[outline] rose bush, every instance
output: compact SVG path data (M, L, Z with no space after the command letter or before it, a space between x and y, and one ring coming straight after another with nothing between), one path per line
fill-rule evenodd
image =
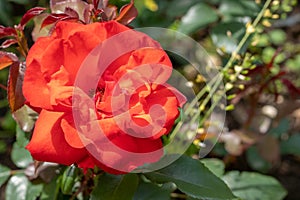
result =
M99 80L98 85L91 96L93 100L97 118L95 122L88 121L88 117L83 118L85 124L91 124L99 126L112 145L115 145L125 151L137 153L145 153L158 151L155 157L145 157L137 162L131 164L128 170L113 169L112 165L105 162L123 165L124 162L130 162L126 156L119 155L108 147L97 149L97 157L87 148L88 144L82 140L82 132L77 129L74 120L74 83L83 62L94 48L109 38L130 29L114 21L85 25L73 22L58 22L50 36L39 38L29 51L26 61L26 70L23 85L23 92L28 105L35 109L39 114L30 143L26 146L35 160L42 161L54 162L66 165L76 164L80 167L85 169L97 166L110 173L119 173L130 171L138 166L159 160L163 153L162 149L163 145L160 137L169 133L175 121L179 114L178 107L182 106L184 99L179 97L173 89L152 82L157 78L164 82L169 78L173 66L167 55L162 49L153 47L137 49L126 53L115 60L105 69ZM128 87L137 81L139 85L129 96L124 93L118 93L117 102L112 100L115 96L113 88L117 88L124 83L129 83ZM152 124L159 124L160 128L150 137L139 129L131 128L133 123L141 127L147 127ZM169 72L162 73L155 70L155 65L161 65L170 67ZM154 66L135 73L130 74L134 68L155 64ZM160 105L160 112L151 112L151 106ZM159 44L148 37L147 40L154 44L153 46L159 46ZM84 113L84 102L80 102L82 106L77 109ZM93 140L101 140L94 132ZM117 116L113 106L118 106ZM120 127L120 123L125 124L126 129ZM130 134L125 130L130 130L136 135ZM140 133L141 137L134 137ZM92 70L87 73L94 74ZM101 141L96 144L101 146ZM123 111L124 106L128 107Z

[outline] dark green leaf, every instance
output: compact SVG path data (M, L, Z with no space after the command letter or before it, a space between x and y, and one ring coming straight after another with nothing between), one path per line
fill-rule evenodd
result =
M100 176L98 180L95 188L91 194L91 200L120 200L118 199L127 200L132 200L134 194L137 188L138 184L138 177L136 174L116 175L106 174L104 174Z
M232 53L237 47L240 41L245 33L245 26L243 23L237 22L234 22L230 23L220 23L212 29L211 36L214 43L217 47L228 53Z
M0 153L4 153L7 149L6 150L7 147L6 142L1 140L0 141Z
M10 169L8 167L1 165L0 166L0 187L6 182L10 175Z
M34 200L38 199L38 198L41 194L43 188L43 184L29 184L27 191L26 198L26 200Z
M43 189L40 199L43 200L53 200L57 199L57 197L59 190L60 184L57 184L57 179L53 179L49 184L45 184L43 188Z
M9 26L13 25L13 19L12 21L10 14L11 16L12 7L11 5L6 3L5 1L1 0L0 3L0 20L1 24L5 24L3 25Z
M24 147L28 144L29 140L26 136L24 131L21 130L19 126L16 126L16 141L19 146L20 147Z
M6 116L0 121L0 125L2 129L7 130L13 133L13 136L15 136L15 129L16 123L14 119L13 120L12 116L10 112L8 112L4 115ZM3 136L2 133L1 136Z
M12 176L8 182L6 189L6 195L5 193L6 199L7 200L25 200L28 188L29 182L25 175L24 175L18 174L20 175L16 175Z
M224 174L225 170L225 166L223 162L224 161L222 161L218 159L212 158L208 158L210 159L201 159L200 161L212 172L218 177L220 177Z
M21 168L26 168L29 164L33 162L33 160L28 150L27 151L24 147L20 147L16 142L15 144L14 142L13 147L11 154L11 158L15 165Z
M41 184L32 184L27 178L24 174L19 174L11 177L7 184L5 196L6 196L6 200L35 200L39 197L42 190L43 185Z
M255 147L251 147L247 150L246 154L247 160L251 168L260 172L266 173L267 172L271 169L272 165L272 164L267 161L263 158L262 157L259 153L257 148Z
M170 17L173 18L175 17L184 15L191 7L192 6L196 3L198 3L194 0L173 0L168 7L166 14Z
M222 0L221 3L219 10L222 15L231 16L242 16L240 17L247 16L253 17L257 16L258 13L260 9L259 8L255 1L250 0L244 0L240 1L234 0Z
M22 4L25 5L30 3L30 0L8 0L9 2L13 2L18 4Z
M183 16L178 30L183 33L188 34L192 33L206 26L211 23L215 22L218 20L218 16L214 9L211 8L211 7L204 3L199 3L190 8L186 15Z
M280 138L281 135L285 133L287 133L288 129L289 131L290 124L289 120L287 118L283 118L285 119L280 120L280 122L278 126L274 128L273 128L268 132L272 135L277 138Z
M241 173L237 171L231 171L224 176L223 179L232 190L235 195L243 199L248 200L256 200L260 199L267 200L282 200L286 196L287 192L275 178L256 173L248 172L243 172Z
M295 134L291 136L288 140L284 141L282 141L280 145L281 153L284 154L292 154L300 156L300 134Z
M186 156L183 156L170 165L160 170L153 172L144 174L146 177L153 181L158 183L173 182L177 185L178 189L190 196L195 198L206 199L213 199L217 200L226 199L231 199L235 198L230 190L222 180L217 177L210 171L199 161Z
M134 196L133 200L155 200L157 199L166 200L170 199L170 191L162 189L162 187L159 187L159 186L152 183L149 183L141 182L139 185L137 190Z

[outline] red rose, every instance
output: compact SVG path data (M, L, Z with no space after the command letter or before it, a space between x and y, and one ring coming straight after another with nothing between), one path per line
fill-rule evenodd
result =
M127 172L143 164L157 161L163 153L162 148L161 136L169 133L179 113L178 108L182 103L174 91L166 86L149 82L158 78L163 83L170 75L170 71L160 72L155 69L150 72L151 64L168 66L172 70L172 65L166 53L161 49L152 47L139 49L131 51L114 60L105 70L100 79L93 97L93 105L95 109L96 120L89 120L89 111L85 111L84 101L79 101L77 106L85 127L79 131L74 122L74 85L77 76L81 73L80 68L85 59L92 51L97 46L113 36L128 30L128 28L114 21L103 23L97 23L86 25L70 22L58 22L50 37L39 38L32 47L29 52L26 62L27 67L23 85L23 91L28 104L40 112L31 140L27 147L34 159L41 161L55 162L66 165L76 164L83 168L92 168L96 165L109 172L114 173ZM119 155L110 147L115 145L125 151L137 153L146 153L157 151L154 157L145 157L137 162L133 162L130 158L123 155ZM111 145L102 143L96 132L91 132L87 135L81 135L87 127L96 127L101 129ZM130 98L122 91L120 84L129 88L135 83L139 83L139 87L130 94ZM149 131L153 130L153 124L160 124L162 128L149 137ZM151 112L151 106L161 105L157 112ZM145 128L144 131L131 127L132 123ZM123 164L128 168L122 170L112 167ZM155 46L160 46L148 36L147 40ZM140 66L145 66L142 70L133 71ZM120 128L121 123L127 128ZM89 142L82 141L87 137ZM135 137L138 133L143 137ZM133 134L127 134L129 129ZM112 90L116 87L120 90ZM128 112L123 111L127 107ZM94 73L91 71L83 73ZM126 106L126 97L128 102Z

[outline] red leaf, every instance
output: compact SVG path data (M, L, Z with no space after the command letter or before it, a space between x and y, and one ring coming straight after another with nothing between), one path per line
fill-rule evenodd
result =
M38 7L34 7L36 8L33 8L27 11L22 18L20 24L21 28L23 29L26 24L34 17L41 14L42 12L46 10L46 8Z
M281 79L281 81L287 88L289 92L292 97L293 98L297 98L295 97L300 96L300 88L297 88L290 80L283 78L285 79Z
M124 5L121 9L119 15L116 19L116 21L117 21L122 24L126 25L130 23L138 14L138 12L134 5L134 4L133 0L132 0L130 4Z
M112 20L116 18L117 14L117 7L115 6L109 6L105 8L104 7L104 12L108 19L108 20Z
M48 16L44 19L44 20L41 26L41 28L42 28L48 25L55 23L59 21L68 20L77 19L66 14L52 14Z
M15 29L10 27L5 27L1 25L0 26L0 38L6 37L8 36L12 36L16 37L17 35L17 33Z
M79 15L78 15L77 11L76 11L73 9L69 7L66 7L65 10L65 14L66 14L71 17L78 19L79 19Z
M84 15L84 21L87 25L90 21L90 17L92 9L92 5L87 6L84 10L83 17Z
M4 48L3 49L7 48L12 45L17 43L17 40L15 39L9 39L5 41L1 44L0 48Z
M98 9L99 1L100 0L93 0L93 4L95 9Z
M23 106L25 102L25 98L23 95L22 88L23 80L25 69L25 64L23 63L16 62L11 66L9 74L8 87L7 93L9 105L11 109L12 112L14 112Z
M16 62L18 62L18 58L15 54L7 52L0 51L0 70L11 65L12 64Z
M107 7L109 2L109 0L98 0L98 4L97 7L94 8L98 9L103 9Z

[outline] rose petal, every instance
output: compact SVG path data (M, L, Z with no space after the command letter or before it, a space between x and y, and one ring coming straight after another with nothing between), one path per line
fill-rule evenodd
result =
M40 68L41 68L39 63L35 60L34 60L30 62L30 67L26 69L23 84L23 94L27 101L27 104L34 107L48 109L52 109L52 105L50 103L50 92L48 87L47 86L47 82L43 77L43 75Z
M64 116L61 121L61 126L64 133L65 139L67 143L71 146L75 148L83 148L84 146L84 145L81 140L80 136L77 134L79 134L75 126L74 121L72 114L68 114Z
M67 143L64 136L64 133L61 127L61 119L64 113L60 112L51 112L44 110L42 110L36 123L33 135L31 140L26 148L29 150L33 158L40 161L54 162L66 165L70 165L84 159L85 156L87 156L87 153L85 149L78 149L74 148Z

